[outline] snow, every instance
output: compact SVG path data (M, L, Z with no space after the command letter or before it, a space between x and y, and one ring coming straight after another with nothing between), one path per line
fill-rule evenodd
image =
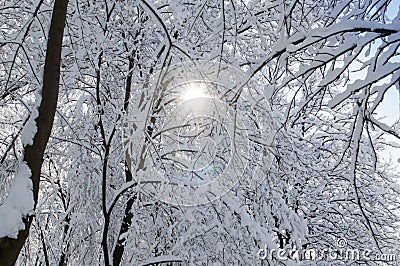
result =
M30 116L27 122L22 130L21 136L21 140L23 147L27 146L28 145L33 145L33 140L37 131L36 121L35 121L39 114L38 109L40 105L41 101L41 95L39 91L37 91L35 97L35 103Z
M19 211L7 205L4 205L0 207L0 215L1 219L0 226L0 237L6 237L14 238L16 239L19 231L24 229L25 227L21 219L21 215Z
M8 196L0 207L0 237L4 237L17 238L19 230L23 230L25 227L22 218L27 216L33 214L34 207L33 192L32 193L33 186L30 178L31 176L31 170L25 162L22 162L20 165L19 170L12 183Z
M345 91L335 96L329 103L329 108L334 108L345 100L349 98L353 94L354 94L362 88L366 87L374 83L379 80L382 80L390 75L394 73L391 78L393 81L397 80L400 76L398 72L400 68L398 63L391 63L389 62L384 65L379 67L378 71L369 71L367 77L363 79L358 79L353 83L348 85Z
M130 188L135 186L137 184L136 180L134 180L123 184L115 193L114 195L115 195L108 205L107 208L107 212L110 212L117 201L121 195L125 192Z
M174 262L182 261L181 257L170 255L163 255L161 256L160 256L148 259L143 265L147 265L166 262L171 262L176 261Z
M0 207L0 238L3 237L17 238L19 231L25 229L23 218L34 213L33 185L31 179L31 170L24 160L22 161L11 185L8 196ZM37 132L36 119L39 115L38 108L41 102L41 91L37 89L35 96L35 102L30 116L21 133L21 141L23 146L32 145L35 136Z
M38 116L38 112L36 108L32 111L31 115L28 120L22 131L21 136L22 145L25 147L25 146L34 144L33 143L33 140L35 135L37 131L36 121L35 120Z

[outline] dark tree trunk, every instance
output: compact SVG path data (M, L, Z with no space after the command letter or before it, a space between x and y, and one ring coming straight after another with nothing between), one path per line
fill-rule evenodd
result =
M126 207L122 223L119 232L117 240L117 244L113 252L113 266L117 266L121 264L122 258L125 248L123 239L120 239L120 236L127 232L131 225L133 216L131 212L131 209L136 198L137 197L133 197L128 200ZM134 61L133 56L129 58L128 74L125 91L124 107L124 111L127 112L128 110L132 81L132 73L134 66ZM130 167L125 160L125 174L126 182L132 181L133 179ZM136 36L137 37L138 33Z
M42 99L39 108L39 114L36 120L37 132L34 138L33 145L26 146L24 152L24 160L29 167L32 173L31 179L33 184L33 194L35 205L38 199L39 185L44 152L49 139L53 124L57 103L59 88L61 54L63 34L65 23L68 0L56 0L54 5L48 39L45 61L42 94L41 92ZM25 229L20 231L17 239L14 239L6 237L0 238L0 266L14 265L23 246L28 236L33 217L24 217Z

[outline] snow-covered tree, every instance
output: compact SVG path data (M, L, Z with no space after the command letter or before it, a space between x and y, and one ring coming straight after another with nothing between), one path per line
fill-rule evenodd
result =
M372 251L370 259L344 260L325 258L318 262L326 265L345 264L376 265L375 255L399 253L399 187L395 178L396 168L383 162L380 157L386 145L399 146L388 141L388 136L399 140L399 126L382 123L377 112L389 90L399 90L400 3L388 0L355 1L351 0L211 1L206 0L68 1L36 1L0 0L0 136L0 178L4 185L0 189L0 265L13 264L19 254L17 264L104 265L248 265L311 264L315 261L282 260L273 250L330 249L346 248ZM211 184L205 192L199 189L205 178ZM258 257L260 248L272 256ZM201 116L193 116L194 111L205 107ZM170 187L177 182L180 192ZM180 178L190 175L190 181Z

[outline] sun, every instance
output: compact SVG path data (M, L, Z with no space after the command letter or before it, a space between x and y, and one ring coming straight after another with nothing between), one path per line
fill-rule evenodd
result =
M206 84L202 83L190 83L185 86L183 86L181 94L181 99L184 101L186 101L198 98L210 98L210 96L207 92L206 88Z

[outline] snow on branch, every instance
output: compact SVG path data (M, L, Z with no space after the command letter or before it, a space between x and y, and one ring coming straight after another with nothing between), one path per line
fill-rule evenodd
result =
M23 218L34 214L34 208L35 204L33 196L33 184L31 178L32 174L31 170L25 161L22 161L12 183L7 197L0 207L0 238L4 237L17 238L18 236L18 232L25 229ZM35 103L30 116L21 133L21 141L24 148L28 145L33 145L34 138L37 132L36 119L39 115L38 108L41 102L41 98L40 91L38 91L35 96Z
M182 260L180 257L171 255L164 255L156 257L147 260L144 264L142 264L143 266L147 265L151 265L159 263L176 262L182 262Z
M31 171L26 162L22 162L16 175L12 183L8 196L0 207L0 238L3 237L17 238L19 231L25 229L23 218L33 214L34 212L33 187L31 179Z

